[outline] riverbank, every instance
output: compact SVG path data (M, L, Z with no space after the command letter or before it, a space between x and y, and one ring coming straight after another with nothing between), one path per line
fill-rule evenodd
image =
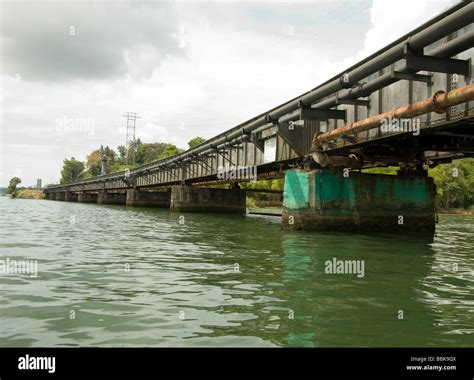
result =
M16 192L15 197L15 198L24 199L45 199L45 196L42 190L26 189L21 189Z
M439 215L450 215L469 216L474 216L474 210L466 209L439 209L438 212Z
M274 216L281 216L282 214L282 208L280 207L248 207L247 210L249 214L263 215Z

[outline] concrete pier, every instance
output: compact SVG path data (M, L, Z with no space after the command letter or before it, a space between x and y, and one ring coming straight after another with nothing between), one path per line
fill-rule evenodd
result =
M285 178L285 185L282 222L284 227L307 230L362 231L370 232L379 231L433 232L435 228L435 186L431 177L410 177L352 172L345 178L343 171L319 170L310 171L296 170L287 170Z
M66 192L65 195L65 201L73 202L77 202L78 200L78 194L76 193L70 192Z
M126 193L124 192L112 192L102 191L98 193L97 199L97 203L100 204L106 204L125 205L126 203Z
M56 193L50 192L46 192L44 193L45 195L45 199L50 200L56 200Z
M66 192L59 192L57 193L56 194L56 200L59 201L65 201L66 199Z
M157 207L170 208L170 203L171 191L143 191L132 189L127 190L126 197L126 205L133 207Z
M244 214L246 211L246 201L245 192L239 188L228 189L214 188L204 188L188 186L174 186L171 190L171 195L170 210L180 212L204 212L209 213L216 212Z
M96 193L92 193L82 192L78 194L78 202L81 203L97 203L98 194Z

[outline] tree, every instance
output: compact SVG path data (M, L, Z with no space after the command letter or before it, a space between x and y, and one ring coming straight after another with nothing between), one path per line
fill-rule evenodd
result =
M107 157L107 161L106 168L107 173L113 172L115 170L117 155L115 151L107 146L104 148L102 145L100 148L95 150L88 155L86 159L86 165L87 173L85 173L81 176L84 178L91 176L96 176L101 174L102 158L103 154Z
M63 162L63 167L61 171L61 175L60 184L68 183L75 180L79 178L80 174L84 171L85 167L83 162L79 161L72 157L70 160L66 159Z
M146 143L138 145L136 153L136 164L141 165L145 164L165 158L182 152L182 150L172 144L164 143Z
M164 152L161 154L160 159L172 156L178 154L182 152L182 150L172 144L169 144L166 148Z
M128 164L133 165L137 164L136 157L136 153L138 149L142 144L141 140L139 138L133 140L129 142L127 149L126 162Z
M432 176L437 187L437 195L440 206L447 209L452 207L467 208L474 203L474 158L468 158L454 161L450 164L442 164L429 171L430 176Z
M140 165L152 162L157 160L161 158L161 156L168 146L170 144L162 143L143 143L137 146L136 154L135 159L136 157L136 165Z
M201 137L196 137L188 141L189 149L191 149L205 142L207 140Z
M21 179L18 177L12 177L9 182L9 184L7 190L7 194L10 194L13 199L16 195L17 191L17 186L20 182L21 184Z
M95 176L100 175L101 169L101 153L100 149L96 149L88 155L87 154L86 161L86 167L87 171L91 176Z
M121 145L117 147L118 155L119 155L119 159L124 161L125 163L127 156L127 148L123 145Z

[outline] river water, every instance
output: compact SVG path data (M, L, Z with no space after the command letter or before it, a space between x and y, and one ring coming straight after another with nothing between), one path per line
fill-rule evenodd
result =
M0 198L0 269L0 346L294 346L298 347L375 346L474 346L474 217L442 216L433 239L409 236L290 232L281 229L279 218L206 214L176 214L166 210L35 200ZM327 273L327 261L357 260L364 273ZM29 272L13 273L13 262L37 261L37 273L30 267Z

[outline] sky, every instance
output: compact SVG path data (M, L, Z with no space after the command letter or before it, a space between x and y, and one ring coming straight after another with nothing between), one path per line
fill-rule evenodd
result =
M455 4L454 0L435 1L423 0L355 0L349 1L276 1L199 2L55 1L0 1L0 186L5 187L12 176L19 176L24 186L35 185L38 177L44 184L58 183L64 159L73 157L84 162L88 154L102 145L114 148L126 141L126 119L122 116L129 111L139 113L135 135L143 142L167 142L185 149L189 140L197 136L210 138L313 88Z

